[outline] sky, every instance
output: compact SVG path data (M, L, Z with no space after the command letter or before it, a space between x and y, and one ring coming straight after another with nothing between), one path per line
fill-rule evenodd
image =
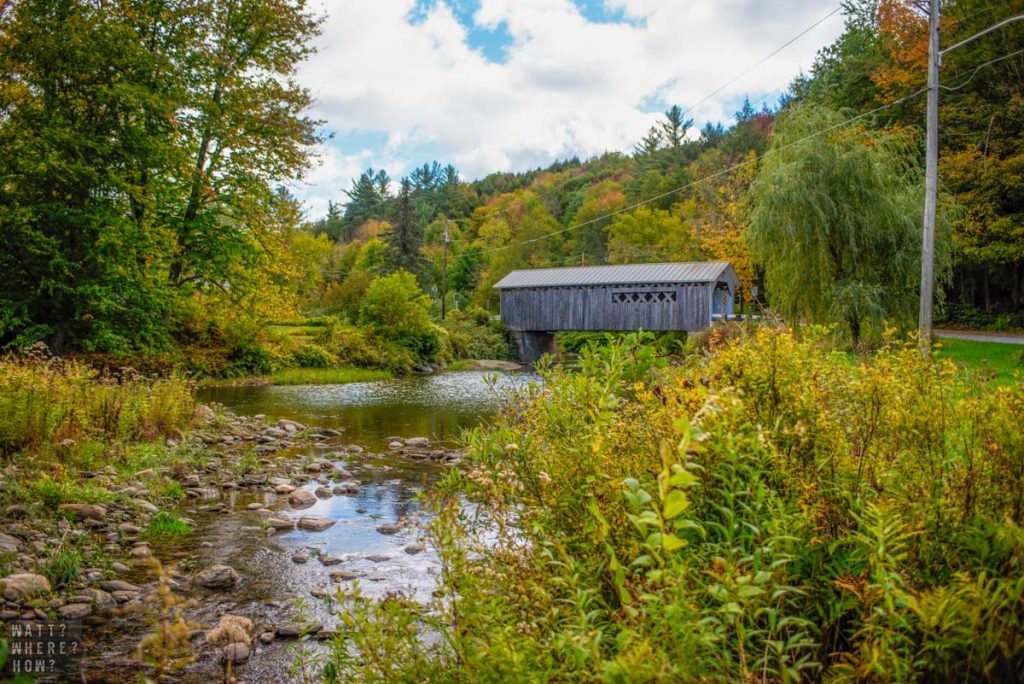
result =
M384 168L395 181L419 165L434 160L455 166L467 181L498 171L523 171L575 156L584 159L609 151L629 151L670 105L679 104L698 128L708 121L730 123L747 95L758 109L762 101L772 106L794 77L812 66L816 52L840 35L843 15L837 11L769 60L758 62L837 8L839 0L321 0L311 5L326 16L315 55L299 68L298 79L317 98L311 114L324 122L318 165L292 190L314 220L325 213L328 201L344 202L352 180L368 167ZM711 98L705 97L750 69Z

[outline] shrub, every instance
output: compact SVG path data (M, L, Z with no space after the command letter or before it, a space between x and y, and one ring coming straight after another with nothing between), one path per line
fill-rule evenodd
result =
M302 368L326 368L335 364L336 360L332 354L321 347L311 344L305 344L292 352L291 357L291 361L292 365Z
M269 349L254 341L240 343L232 348L228 358L229 363L222 373L226 377L238 377L262 375L266 375L273 372L275 366L273 353Z
M740 330L675 367L661 363L644 334L584 350L576 371L553 367L496 424L470 433L464 468L451 470L429 501L434 514L429 533L442 564L440 589L428 606L393 597L377 604L350 592L338 594L344 616L326 672L328 681L848 681L1015 681L1024 666L1024 397L1024 386L990 387L965 376L950 362L921 357L914 344L889 341L873 356L857 360L831 349L824 330L788 331L766 327ZM429 648L415 647L421 629L438 634Z
M37 453L43 450L58 452L66 459L81 456L96 439L108 442L136 439L151 439L187 424L194 414L195 402L187 384L178 377L144 379L128 369L118 375L102 373L77 362L13 357L0 362L0 454L8 455L21 451Z
M444 331L430 322L430 300L420 289L413 274L403 271L398 271L390 275L379 278L372 283L364 295L360 310L360 320L369 327L377 337L395 342L409 350L419 359L429 361L438 357L445 349Z

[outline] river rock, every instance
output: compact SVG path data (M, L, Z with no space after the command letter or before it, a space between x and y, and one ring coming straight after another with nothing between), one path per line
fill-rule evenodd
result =
M195 489L201 487L201 480L199 475L194 474L188 475L181 479L181 483L185 488L190 489Z
M132 503L137 507L147 512L152 513L157 513L160 509L155 505L148 501L141 499L131 499Z
M325 556L321 556L320 559L321 564L327 567L338 565L342 563L344 559L338 556L332 555Z
M405 445L408 447L425 447L429 445L429 439L425 437L413 437L405 440Z
M377 527L376 530L379 533L385 535L390 535L395 534L402 529L402 525L398 523L386 523Z
M316 503L317 499L313 492L304 489L300 489L292 492L289 496L288 501L291 506L298 509L307 508Z
M312 531L322 531L336 524L335 520L329 518L317 517L302 517L299 521L298 526L302 529Z
M137 586L122 580L104 580L99 583L100 588L108 592L129 592L140 593L141 589Z
M78 518L83 519L102 520L106 514L106 509L99 505L79 503L70 503L68 504L59 504L58 510L67 512Z
M373 554L365 556L365 559L371 562L378 563L387 561L391 559L391 556L388 555Z
M17 554L21 546L21 541L11 535L0 533L0 554Z
M408 545L403 549L406 554L412 555L419 554L425 550L425 545L422 543L413 543Z
M309 558L308 554L301 552L297 552L293 554L291 559L293 563L299 564L303 564L308 562Z
M275 633L271 631L267 631L259 634L259 642L265 645L268 645L274 642L275 638Z
M131 549L130 556L134 561L139 561L146 560L152 557L152 553L148 547L144 546L136 546Z
M319 473L321 470L321 465L316 462L306 464L305 469L306 471L312 473Z
M268 526L276 530L287 530L294 529L295 525L295 520L272 517L267 520Z
M137 591L114 591L110 593L112 597L118 604L124 604L139 598L142 594Z
M362 572L350 570L336 570L329 573L329 575L332 580L336 582L353 580L363 576Z
M101 612L112 610L116 607L117 603L111 594L100 589L92 588L88 588L81 591L81 597L85 599L92 604L96 611Z
M249 645L244 643L237 642L226 645L222 652L222 657L225 663L241 664L247 661L251 655L251 651Z
M323 630L323 625L319 622L315 622L304 624L295 624L285 625L277 628L276 635L282 638L296 638L303 635L314 634Z
M48 579L42 575L30 573L18 573L6 577L0 580L0 592L5 600L17 603L23 600L37 595L50 593L51 587Z
M216 416L214 411L208 406L204 404L197 404L194 413L194 418L197 423L205 424L213 421Z
M394 450L398 450L403 448L403 443L398 441L393 441L388 444L389 449Z
M290 432L301 431L306 429L306 426L298 422L286 419L281 419L277 421L277 426Z
M56 610L60 618L67 620L77 620L86 617L92 613L92 607L86 603L72 603L61 606Z
M332 498L333 494L332 490L325 486L319 486L314 492L316 497L321 499L325 499Z
M21 504L15 504L6 507L4 511L5 516L12 519L21 518L28 514L28 507Z
M293 485L289 484L278 484L274 486L274 491L278 494L284 495L289 494L295 491L296 489Z
M228 589L233 587L242 580L240 576L232 567L218 563L202 571L196 575L195 579L198 584L209 589Z

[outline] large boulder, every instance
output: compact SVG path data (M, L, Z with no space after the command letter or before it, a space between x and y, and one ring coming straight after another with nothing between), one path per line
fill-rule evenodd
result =
M49 580L45 576L32 573L18 573L6 577L0 580L0 594L4 599L16 603L35 596L52 592Z
M210 567L198 573L195 578L196 583L208 589L230 589L240 582L241 578L237 571L227 565L219 564Z

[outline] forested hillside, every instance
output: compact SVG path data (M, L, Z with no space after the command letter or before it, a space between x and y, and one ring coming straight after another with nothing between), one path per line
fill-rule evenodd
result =
M876 338L885 325L909 326L915 316L921 205L927 20L910 0L855 0L845 4L846 30L778 100L746 102L732 121L696 127L684 106L673 105L629 153L611 152L590 160L569 159L526 173L498 172L468 183L452 165L429 161L399 180L370 167L348 188L338 188L326 216L303 216L299 203L282 188L310 167L319 124L304 114L312 97L292 78L321 22L302 2L273 0L239 4L132 2L133 12L110 11L106 4L21 0L1 14L0 62L6 75L0 95L0 222L6 246L0 255L0 344L9 350L43 340L56 350L126 353L205 349L218 348L235 357L265 342L268 324L312 315L367 328L364 295L378 277L400 270L413 273L435 316L440 308L444 234L448 235L447 309L497 308L492 284L513 268L648 261L731 260L741 279L742 306L768 305L790 318L838 324L855 339ZM939 271L945 318L971 326L1024 327L1024 23L1010 24L946 56L942 72ZM953 0L943 4L942 42L948 45L1024 8L1021 2ZM412 348L422 360L449 343L421 321ZM412 289L402 297L427 305Z

